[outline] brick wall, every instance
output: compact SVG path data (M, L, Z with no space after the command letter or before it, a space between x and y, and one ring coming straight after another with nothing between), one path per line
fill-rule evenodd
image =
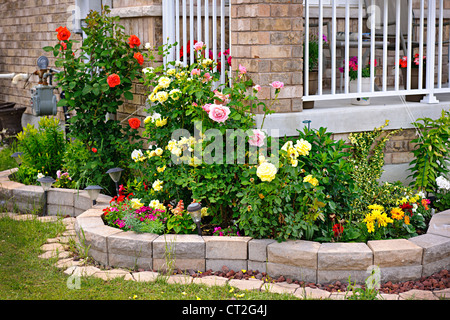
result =
M239 64L246 66L249 75L255 83L261 85L262 89L258 98L267 100L274 98L275 90L269 86L274 81L282 81L285 85L274 108L278 112L293 112L302 110L302 103L301 98L303 90L303 78L302 74L303 66L302 57L303 17L303 8L300 1L268 1L232 0L231 15L231 54L233 58L233 68L237 68Z
M74 0L22 0L13 1L5 0L0 0L0 73L32 73L37 69L36 62L39 56L44 55L48 57L50 61L50 67L54 67L54 59L52 53L47 53L42 50L42 47L56 44L56 34L55 29L59 26L68 24L71 20L71 11L73 8ZM0 101L16 102L16 106L27 106L26 114L31 114L30 99L30 89L38 83L38 76L32 76L29 81L28 85L24 88L25 82L21 81L16 85L11 84L11 80L7 79L0 79ZM58 117L63 120L62 108L59 108ZM80 39L79 35L72 34L73 39Z

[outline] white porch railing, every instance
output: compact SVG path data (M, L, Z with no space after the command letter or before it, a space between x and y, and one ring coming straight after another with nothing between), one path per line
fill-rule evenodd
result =
M357 7L357 33L350 33L350 4L347 0L344 8L338 8L345 11L345 30L338 30L337 17L337 0L331 0L331 16L324 17L324 0L318 0L313 3L309 0L305 0L304 10L305 40L304 94L303 101L311 101L356 98L360 97L395 96L425 94L424 99L420 102L429 103L438 103L435 93L450 92L450 83L443 83L444 62L447 66L450 77L450 62L444 61L443 48L448 45L450 39L444 39L444 0L420 0L420 17L414 17L413 0L359 0ZM312 19L318 19L318 91L314 94L308 95L309 83L309 40L312 33ZM401 88L400 83L401 70L398 61L405 55L408 62L414 59L415 53L419 53L419 61L426 57L426 64L420 63L418 69L418 89L413 89L411 85L411 77L412 65L408 63L406 69L406 88ZM370 62L381 58L382 64L382 71L381 82L378 87L375 83L374 65L370 63L370 87L366 90L362 85L361 59L366 56ZM350 48L357 48L358 65L357 72L357 92L351 92L349 74ZM324 49L329 49L331 61L331 90L324 92L323 83L325 73L323 59ZM331 18L327 44L323 40L324 22L326 18ZM388 88L388 68L394 68L394 86ZM337 84L338 67L343 67L343 76L340 88ZM388 50L395 51L394 64L388 65ZM369 30L368 34L363 33L363 20ZM343 58L336 58L337 49L342 52ZM318 13L314 18L311 12ZM424 72L427 78L423 82Z
M164 62L173 61L182 61L184 66L193 63L194 59L194 55L190 54L188 62L187 52L194 52L193 47L194 41L202 41L206 46L205 54L215 61L220 61L221 83L225 83L225 70L231 71L231 67L227 69L227 62L224 52L231 47L229 22L231 6L229 0L163 0L163 44L176 44L170 51L169 55L165 57ZM184 55L180 58L180 50L183 50ZM228 36L228 46L226 39ZM215 67L214 71L218 71Z

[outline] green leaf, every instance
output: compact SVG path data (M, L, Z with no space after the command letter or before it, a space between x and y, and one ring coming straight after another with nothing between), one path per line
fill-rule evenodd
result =
M44 51L48 52L53 51L54 48L51 46L46 46L42 48Z
M125 91L124 94L125 99L129 100L133 100L133 94L130 92L129 91Z

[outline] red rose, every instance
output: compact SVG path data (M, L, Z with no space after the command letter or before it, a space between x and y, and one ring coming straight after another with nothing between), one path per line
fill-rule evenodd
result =
M141 43L139 38L135 35L131 35L128 40L128 42L130 46L130 48L134 48L134 46L139 46Z
M108 85L111 87L115 87L115 86L120 84L120 77L116 74L112 74L108 76L107 81Z
M134 54L134 57L140 65L142 65L144 61L144 59L141 53L138 52Z
M62 51L63 50L67 50L67 44L65 42L61 42L60 44L61 46L59 50Z
M335 224L333 227L334 236L337 237L341 234L342 234L344 229L342 225L340 224Z
M131 128L136 129L138 129L140 127L141 121L137 118L130 118L128 121Z
M90 150L92 150L92 152L97 153L97 149L94 147Z
M61 27L61 26L56 29L56 32L58 32L57 36L58 40L62 41L67 40L69 39L71 34L69 30L65 27Z

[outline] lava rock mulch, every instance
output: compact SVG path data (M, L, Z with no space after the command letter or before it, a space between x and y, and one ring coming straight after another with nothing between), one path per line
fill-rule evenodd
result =
M338 281L327 284L321 284L296 280L294 280L288 277L281 276L277 278L272 278L264 272L249 270L243 270L235 271L224 266L221 271L216 271L208 270L204 272L196 272L191 269L183 271L179 269L173 272L177 274L188 274L193 277L218 276L230 279L247 280L253 278L272 283L283 282L297 284L303 287L317 288L331 292L346 292L348 284ZM427 290L431 291L436 290L441 290L450 288L450 272L446 269L427 277L423 277L417 280L394 283L389 281L380 285L379 293L397 294L415 289L420 290ZM356 287L365 288L364 284Z

